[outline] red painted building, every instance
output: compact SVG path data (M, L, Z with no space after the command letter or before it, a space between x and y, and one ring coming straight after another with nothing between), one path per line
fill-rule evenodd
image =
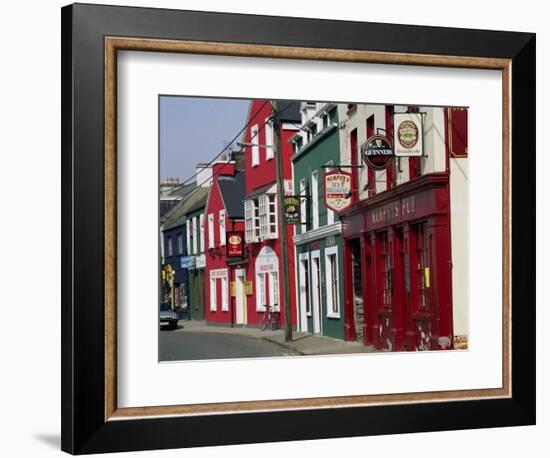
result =
M341 214L344 240L345 340L360 340L377 348L391 351L447 349L467 346L467 252L467 204L468 180L467 109L450 109L429 107L413 108L409 107L357 105L342 107L340 115L345 127L341 140L341 162L360 165L367 138L381 131L393 144L394 140L394 113L418 112L423 124L418 136L422 143L423 156L394 158L387 166L378 170L368 165L353 169L352 190L352 206Z
M292 293L295 289L295 267L294 250L289 250L288 254L290 278L287 286L280 281L282 271L280 237L277 216L276 161L274 149L274 132L271 120L272 108L270 100L253 100L250 105L247 121L247 128L243 136L246 173L246 194L244 198L244 206L246 253L244 263L236 261L239 269L235 278L236 290L236 297L244 306L238 314L237 324L258 326L268 305L272 305L280 314L280 323L284 323L284 287L290 288ZM301 120L300 111L300 102L282 100L278 102L281 125L281 144L285 185L285 192L293 195L291 158L293 151L293 147L289 140L296 131ZM296 326L296 301L295 294L291 294L292 323ZM292 238L294 234L294 227L289 225L286 236L289 247L292 247ZM240 286L243 277L247 277L244 287Z
M237 268L231 262L234 258L227 256L227 234L234 231L244 233L244 222L243 201L245 190L244 172L236 170L236 163L233 161L216 163L212 167L212 185L210 189L205 211L205 296L206 300L205 313L206 320L209 324L232 325L237 321L237 307L235 293L235 286L231 283L235 277Z

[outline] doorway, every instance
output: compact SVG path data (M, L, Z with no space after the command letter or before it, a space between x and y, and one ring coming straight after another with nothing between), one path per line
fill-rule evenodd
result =
M235 323L243 326L247 324L246 303L246 290L245 286L246 276L244 270L240 269L235 271L235 287L236 309Z
M321 276L320 255L319 251L311 252L312 268L311 277L312 307L313 334L321 334L321 318L320 314L321 302Z

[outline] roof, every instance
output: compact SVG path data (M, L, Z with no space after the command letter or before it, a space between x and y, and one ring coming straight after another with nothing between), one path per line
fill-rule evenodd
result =
M181 185L176 187L174 190L170 191L168 195L172 197L173 196L183 197L193 191L193 190L196 186L196 182L194 180L193 182Z
M243 200L249 199L260 195L265 193L271 189L276 183L275 181L270 183L269 183L254 190L245 196Z
M169 200L163 199L161 197L160 204L160 214L161 220L165 220L165 215L180 201L173 199Z
M279 107L279 111L283 111L280 117L281 122L287 121L295 123L301 123L301 118L300 107L301 101L283 100L278 100Z
M168 230L182 225L186 222L187 214L205 205L209 190L209 187L197 187L190 193L179 201L177 205L166 215L166 219L163 225L163 230Z
M225 208L229 218L240 219L244 219L244 209L243 200L245 193L245 174L241 172L237 172L234 176L225 175L219 176L217 180L221 196L225 205Z

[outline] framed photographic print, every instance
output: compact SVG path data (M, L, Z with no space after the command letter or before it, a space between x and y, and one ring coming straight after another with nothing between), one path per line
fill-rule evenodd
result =
M78 4L62 8L62 239L62 449L76 454L535 424L535 34Z

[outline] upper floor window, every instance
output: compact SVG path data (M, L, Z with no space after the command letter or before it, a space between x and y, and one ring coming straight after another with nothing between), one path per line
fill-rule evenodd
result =
M220 241L220 245L225 245L226 243L226 225L225 210L220 210L219 213L219 223Z
M334 211L328 208L326 208L327 220L326 224L328 225L333 224L335 219L335 215ZM333 163L334 162L330 161L325 165L332 165ZM326 168L326 170L327 172L333 170L332 168Z
M259 146L258 131L258 127L259 126L255 125L251 127L251 138L250 143L252 144L251 148L252 158L251 156L252 166L254 167L258 165L259 165Z
M214 248L214 216L211 212L209 215L208 213L208 235L209 239L208 242L208 247L210 248Z
M183 245L183 235L184 234L180 233L177 235L178 247L178 254L182 255L184 254Z
M205 244L205 240L204 221L204 215L202 212L199 217L199 221L200 229L199 228L200 234L200 249L199 247L200 252L204 252Z
M188 220L186 226L186 240L188 253L191 254L191 220Z
M306 178L301 178L300 181L300 187L299 191L300 193L300 215L301 221L300 232L305 232L307 229L307 191Z
M313 171L311 175L311 184L312 214L312 225L313 229L317 229L319 226L319 204L318 175L317 171Z
M190 253L194 253L193 248L195 239L194 228L194 222L192 218L190 218L187 223L187 227L189 232L188 246L188 250Z
M259 212L260 236L264 239L277 238L276 201L276 194L264 194L259 197Z
M254 200L250 199L245 201L245 237L247 242L251 242L254 241Z
M192 239L192 244L193 254L196 254L198 251L198 229L197 218L195 215L192 220L192 228L191 228L193 240Z
M172 256L173 254L173 241L171 237L169 235L167 238L167 246L168 256Z
M269 118L267 117L265 127L265 140L266 160L271 160L274 156L274 136L273 125Z
M264 194L256 198L245 201L245 233L247 242L256 242L260 240L277 238L277 206L275 194Z

